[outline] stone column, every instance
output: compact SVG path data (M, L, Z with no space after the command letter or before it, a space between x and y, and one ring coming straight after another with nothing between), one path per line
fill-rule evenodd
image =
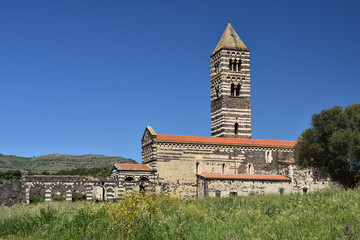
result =
M49 188L46 188L45 191L45 202L48 202L52 200L51 198L51 194L52 190L49 186ZM47 185L43 186L46 187L46 186Z
M89 185L86 185L86 197L87 201L92 201L93 199L93 186Z
M30 186L28 185L26 185L25 192L25 202L26 204L30 204Z
M66 190L66 201L72 201L72 193L71 189L67 189L69 190Z

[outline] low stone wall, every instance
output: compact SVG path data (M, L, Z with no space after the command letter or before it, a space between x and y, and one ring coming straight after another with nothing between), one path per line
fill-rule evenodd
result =
M273 181L251 180L222 180L206 179L198 178L198 198L209 197L224 197L232 195L242 195L259 194L280 193L284 194L292 192L292 186L291 181Z
M19 203L25 203L29 204L32 196L40 200L51 201L57 198L62 198L68 201L72 201L73 194L85 195L87 200L91 201L96 199L101 200L105 200L120 199L128 192L154 191L155 187L153 182L135 181L120 181L110 180L102 181L91 177L71 176L38 176L23 176L20 181L15 181L10 184L5 184L0 186L0 205L5 205L10 206Z
M21 203L24 201L25 193L21 181L17 180L18 181L13 181L13 182L0 185L0 205L4 205L9 206L16 204Z

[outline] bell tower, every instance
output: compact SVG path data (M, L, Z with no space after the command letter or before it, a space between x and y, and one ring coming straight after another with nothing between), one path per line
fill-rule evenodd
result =
M226 28L214 51L210 57L211 79L210 89L211 101L211 136L216 137L239 138L251 138L251 115L250 92L250 52L243 42L229 23Z

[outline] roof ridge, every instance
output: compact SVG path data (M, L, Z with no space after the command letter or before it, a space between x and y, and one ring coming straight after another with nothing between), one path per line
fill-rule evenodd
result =
M182 142L193 142L200 143L219 144L242 145L265 146L289 147L293 147L295 146L297 142L296 141L284 140L274 140L258 139L236 138L229 138L211 137L195 136L173 135L168 135L158 134L157 136L157 140L159 141Z

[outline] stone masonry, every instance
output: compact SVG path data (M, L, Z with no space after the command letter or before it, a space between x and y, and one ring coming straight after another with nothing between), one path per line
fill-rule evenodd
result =
M211 78L210 88L211 104L211 136L218 137L228 137L251 138L251 115L250 92L250 53L248 49L239 37L229 23L213 53L210 58Z

